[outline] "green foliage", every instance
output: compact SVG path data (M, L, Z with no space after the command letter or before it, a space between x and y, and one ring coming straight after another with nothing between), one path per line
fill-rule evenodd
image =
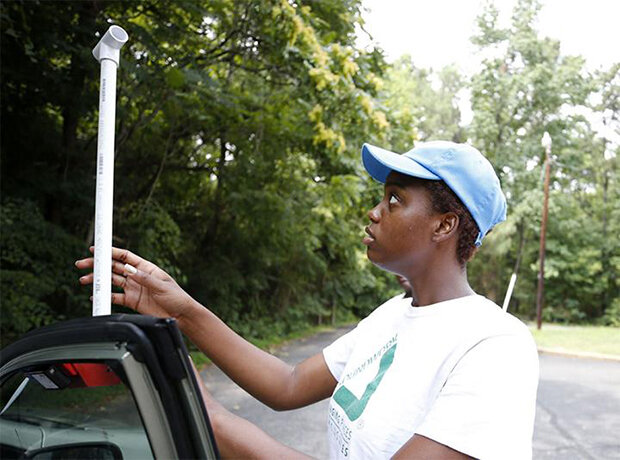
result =
M3 199L0 214L0 226L2 230L2 237L0 241L0 263L2 267L0 281L0 301L2 309L2 343L5 345L33 327L38 327L73 315L82 316L90 314L89 293L78 287L75 270L72 263L84 245L58 227L45 221L38 208L34 202L18 199Z
M379 97L387 111L390 123L389 142L395 151L402 152L409 150L416 140L424 141L436 139L451 140L455 142L464 142L464 130L459 126L461 115L457 103L457 94L464 86L464 81L454 67L446 67L437 74L425 69L417 69L409 56L404 56L395 62L387 71L385 87ZM434 89L433 78L438 82L438 89Z
M160 205L151 199L147 201L133 202L119 211L117 234L122 234L125 239L121 243L132 247L135 252L155 263L167 272L181 283L185 282L186 278L178 266L177 259L183 247L181 237L181 230L169 213Z
M551 188L546 242L544 319L548 321L579 322L601 318L619 295L616 258L618 251L618 204L617 147L608 139L597 137L583 113L589 106L605 115L607 124L620 133L616 108L618 99L618 65L595 77L584 69L584 59L578 56L561 56L558 41L540 37L534 27L540 6L535 0L520 0L515 8L511 26L504 30L497 26L495 9L490 5L479 18L479 33L474 39L485 59L482 71L472 79L472 101L474 117L470 130L474 144L489 156L498 172L508 199L508 220L494 231L471 266L469 272L473 283L498 299L502 298L512 271L517 271L519 277L510 309L530 318L534 313L539 265L538 254L541 215L544 151L540 144L543 132L548 131L553 139L551 166Z
M620 298L617 297L613 300L611 305L607 308L603 317L602 318L602 324L609 326L620 327Z
M32 211L25 219L37 225L27 239L15 240L25 222L3 227L3 245L25 251L32 238L50 243L50 267L80 258L92 238L92 224L97 118L98 66L89 52L96 41L93 32L103 33L111 21L122 24L131 39L123 49L118 79L115 186L114 242L158 262L194 295L248 337L259 337L305 327L309 323L333 322L370 308L389 291L383 275L370 268L361 243L364 214L361 197L367 183L360 180L359 145L372 136L383 136L388 126L385 114L374 103L385 65L380 53L355 48L355 26L360 20L358 0L313 2L193 1L169 2L154 0L144 2L15 2L2 4L2 60L12 64L2 66L2 193L8 200L31 203ZM50 302L55 286L73 285L76 274L52 270L45 282L21 267L9 265L3 259L2 280L12 288L3 290L3 332L8 329L8 314L30 305L34 312L21 317L18 333L54 318L88 314L86 300L78 310L70 300ZM53 227L59 238L76 242L74 247L62 246L43 236ZM39 248L28 253L34 260L48 256ZM18 277L23 289L13 287Z
M618 145L596 136L583 111L585 107L603 114L604 122L618 132L619 65L592 75L584 70L582 57L561 56L558 42L540 37L534 27L539 6L535 1L519 1L510 28L500 29L492 5L481 15L475 40L485 58L482 71L467 82L452 66L438 72L417 68L407 56L388 66L379 50L358 50L354 33L360 22L360 0L297 1L151 0L140 2L29 1L0 3L1 34L2 206L2 337L7 340L39 324L90 313L89 290L78 287L72 261L85 255L92 238L99 65L91 56L92 47L112 21L125 27L131 39L123 49L118 78L115 180L114 244L132 249L164 267L194 296L251 339L285 334L316 324L362 316L399 289L392 276L368 264L361 240L367 210L380 198L380 187L367 177L359 161L359 146L366 141L405 152L415 141L442 138L471 142L488 155L500 176L509 201L509 220L493 231L468 269L472 284L481 293L501 300L512 270L520 273L510 310L531 317L535 296L542 193L540 137L545 130L553 136L552 181L547 239L546 314L550 320L614 322L617 315L620 217L617 177ZM461 126L457 100L463 89L471 91L474 118L470 127Z

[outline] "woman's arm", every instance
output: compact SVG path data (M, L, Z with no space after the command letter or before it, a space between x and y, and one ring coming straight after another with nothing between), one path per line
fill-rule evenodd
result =
M329 370L321 352L292 367L274 356L256 347L238 335L206 308L196 307L195 311L189 316L179 321L180 329L235 382L255 397L275 410L286 410L302 407L327 398L333 393L337 382Z
M252 423L227 411L224 407L216 411L212 406L208 408L217 445L222 458L239 459L263 459L267 460L278 459L285 459L298 460L311 458L304 454L276 441Z
M238 335L215 315L192 298L169 275L154 264L126 250L113 248L112 253L113 284L122 288L124 293L112 293L112 303L129 307L140 313L161 317L172 317L176 319L181 330L219 367L235 382L262 402L277 410L295 409L325 399L331 395L337 383L327 367L321 353L314 356L293 367L256 347ZM94 262L92 257L75 262L77 267L83 269L92 269ZM81 284L92 284L94 275L90 273L80 278Z
M195 366L192 367L199 383L202 396L205 403L219 452L223 458L240 459L281 459L302 460L311 458L304 454L276 441L252 423L231 413L215 400L208 391Z

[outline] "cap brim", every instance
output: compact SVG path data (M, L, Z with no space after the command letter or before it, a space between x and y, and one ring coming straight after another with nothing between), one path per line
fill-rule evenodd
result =
M404 155L399 154L368 144L364 144L362 148L362 158L363 164L370 176L384 184L390 172L395 171L407 175L423 179L434 180L440 180L440 177L436 175L412 159Z

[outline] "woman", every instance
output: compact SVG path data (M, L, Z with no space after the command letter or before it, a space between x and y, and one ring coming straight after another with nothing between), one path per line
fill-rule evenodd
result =
M369 211L365 239L368 258L379 267L408 279L415 297L398 296L381 305L351 331L318 354L292 367L247 342L180 288L172 278L155 265L125 250L113 249L113 283L125 291L111 295L113 303L127 306L141 313L177 319L180 328L212 361L250 394L276 410L295 409L330 397L328 432L331 458L428 458L439 459L484 458L530 458L538 372L537 350L527 328L492 302L476 294L467 282L466 264L491 228L505 219L506 202L491 164L472 146L441 141L423 143L402 156L367 144L362 149L363 164L371 176L386 185L382 201ZM204 395L222 456L237 458L303 458L302 454L280 444L254 426L220 407L205 390ZM80 268L93 268L92 257L75 263ZM79 279L84 284L92 283L92 273Z

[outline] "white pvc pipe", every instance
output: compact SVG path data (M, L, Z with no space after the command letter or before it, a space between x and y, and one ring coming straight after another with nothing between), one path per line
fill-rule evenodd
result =
M513 273L510 279L508 288L505 297L502 308L504 312L506 312L511 298L516 281L517 277L516 273Z
M120 59L120 50L128 38L127 32L118 26L111 26L93 50L94 56L101 64L97 160L96 193L95 214L95 243L94 266L93 299L93 316L106 315L111 314L111 281L113 198L114 152L117 67Z

